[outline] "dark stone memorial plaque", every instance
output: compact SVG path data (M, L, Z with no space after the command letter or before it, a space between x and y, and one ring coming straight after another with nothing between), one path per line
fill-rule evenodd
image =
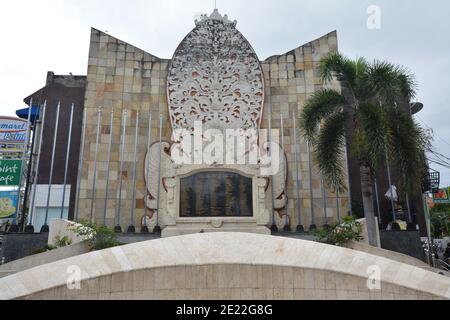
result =
M181 179L180 184L180 217L253 217L252 179L230 172L203 172Z

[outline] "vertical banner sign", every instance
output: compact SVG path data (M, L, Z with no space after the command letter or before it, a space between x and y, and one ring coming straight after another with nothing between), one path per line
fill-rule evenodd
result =
M0 219L6 219L15 218L15 215L18 204L18 196L17 191L0 191Z
M20 183L20 177L21 173L22 161L20 160L0 160L0 187L18 187Z

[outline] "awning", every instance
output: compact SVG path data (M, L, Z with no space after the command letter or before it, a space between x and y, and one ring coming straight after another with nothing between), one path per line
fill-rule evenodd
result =
M33 105L31 112L31 116L30 119L31 123L34 123L37 118L39 117L40 107L39 105ZM16 113L16 115L20 118L24 119L28 119L29 107L25 107L27 108L17 110Z

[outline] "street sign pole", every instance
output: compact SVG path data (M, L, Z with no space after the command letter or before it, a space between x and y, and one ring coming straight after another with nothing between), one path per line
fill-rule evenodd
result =
M128 228L127 233L135 233L136 230L134 225L135 221L136 196L136 190L137 168L137 158L139 139L139 110L136 115L135 141L134 151L133 168L133 182L132 197L131 218L130 225Z
M106 180L105 193L104 208L103 225L105 225L106 227L107 222L108 202L109 197L108 196L109 185L110 175L111 153L113 137L113 128L114 116L114 112L112 109L110 117L110 130L109 134L110 134L108 146L107 163L107 167L106 174L107 172Z
M28 113L27 125L27 129L25 139L25 143L22 152L21 162L20 175L18 189L17 194L18 192L18 203L16 207L16 212L11 226L9 230L9 232L19 232L19 226L17 225L17 221L20 210L21 198L21 193L20 195L23 176L23 170L25 166L24 164L25 162L28 151L29 145L29 141L31 125L30 124L32 110L33 100L31 97ZM25 206L25 204L22 205Z
M57 108L54 137L53 144L52 155L51 160L50 173L48 189L46 207L45 219L44 224L41 229L41 233L48 233L49 231L48 221L49 209L51 195L54 166L55 155L57 138L58 134L59 117L60 111L60 103L59 101Z
M34 120L35 121L30 122L30 126L32 125L34 131L31 144L30 153L29 159L27 167L27 179L26 177L24 196L22 210L22 215L20 224L20 228L21 232L24 232L26 223L26 221L25 223L27 211L29 216L30 209L28 205L27 207L27 204L29 200L30 182L32 172L33 160L33 155L36 138L36 124L38 119L37 118L38 115L35 115ZM40 107L39 109L39 115L40 113Z
M32 192L32 197L29 211L30 211L28 220L28 224L25 230L26 233L34 233L33 220L34 209L36 194L36 189L38 184L40 160L42 151L43 143L43 134L45 123L46 111L46 107L47 103L45 100L43 108L42 113L40 111L40 119L43 119L39 122L41 123L39 137L39 148L37 157L36 166L34 170L34 186ZM35 135L36 133L36 126L35 128Z
M148 131L147 148L147 152L145 168L144 173L146 173L145 193L143 194L145 195L144 224L141 229L141 233L148 233L149 231L147 224L148 206L147 201L149 184L150 182L150 171L149 166L150 158L150 152L152 141L152 113L150 110L149 114L148 123Z
M68 169L70 153L73 123L74 108L74 104L73 103L71 107L70 120L69 129L67 145L64 174L64 183L61 208L60 218L63 219L64 214L65 200L66 191L67 185L67 181Z

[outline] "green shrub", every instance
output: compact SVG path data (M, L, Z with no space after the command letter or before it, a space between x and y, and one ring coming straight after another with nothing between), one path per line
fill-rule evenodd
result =
M348 216L344 218L342 223L338 223L332 226L326 227L322 229L315 230L315 235L318 239L318 241L332 245L343 246L347 243L351 241L359 241L363 240L362 233L362 224L357 221L355 217Z
M65 236L61 238L60 236L56 236L54 239L54 241L55 245L50 245L48 244L41 248L34 249L32 252L32 255L38 254L46 252L53 250L70 245L72 244L72 240L69 237Z
M121 244L117 240L116 234L113 229L111 229L105 226L90 222L86 220L82 220L77 222L79 223L70 229L78 235L78 236L82 237L84 241L88 244L89 249L92 251L101 250L117 246Z
M45 247L35 249L32 251L32 255L44 253L49 251L57 249L57 247L52 245L48 245L48 244L44 246Z
M430 210L431 220L431 230L434 238L441 238L446 237L450 235L450 204L435 204L433 208Z
M433 208L430 210L432 214L433 213L446 213L450 214L450 204L435 204Z
M57 248L59 248L71 245L72 244L72 240L67 236L65 236L61 238L60 236L56 236L54 240L54 242Z

